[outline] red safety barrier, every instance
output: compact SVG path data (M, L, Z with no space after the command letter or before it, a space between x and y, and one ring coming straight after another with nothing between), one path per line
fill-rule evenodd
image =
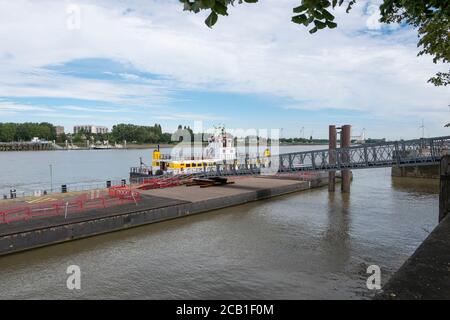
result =
M45 204L37 204L23 205L13 208L9 207L4 209L0 209L0 224L5 223L10 223L15 221L26 220L33 218L38 218L62 215L71 214L75 214L91 210L100 209L141 201L140 193L125 187L119 187L109 191L107 196L101 195L95 197L84 194L68 201L62 200Z
M181 185L183 183L183 179L175 177L171 177L169 178L156 178L150 179L146 182L137 187L138 189L143 190L148 190L161 188L165 188L177 186Z
M138 191L134 190L129 187L125 186L116 186L109 188L108 192L110 197L113 197L118 198L122 200L131 200L136 201L134 200L140 199L140 194Z
M16 221L25 220L32 218L32 216L30 208L17 208L13 209L9 209L2 212L3 219L3 223L8 223Z
M61 208L63 207L63 203L61 201L57 202L53 202L45 205L46 204L34 205L29 207L31 214L32 217L38 217L53 216L61 214Z

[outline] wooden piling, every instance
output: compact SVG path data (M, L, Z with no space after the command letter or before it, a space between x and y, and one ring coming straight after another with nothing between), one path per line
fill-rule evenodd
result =
M341 148L349 148L351 143L351 126L349 125L343 125L341 131L341 135L340 140ZM350 193L351 172L349 169L345 169L341 171L342 178L341 191L345 193ZM342 154L343 158L341 163L344 164L348 164L350 161L350 156L348 153L344 152Z
M443 220L447 215L450 210L450 155L446 155L441 158L440 165L440 184L439 207L439 222Z
M336 126L334 125L330 125L329 128L329 164L335 164L336 162L336 155L335 151L337 146L337 141ZM329 181L328 188L329 192L334 192L335 190L336 172L334 171L329 171Z

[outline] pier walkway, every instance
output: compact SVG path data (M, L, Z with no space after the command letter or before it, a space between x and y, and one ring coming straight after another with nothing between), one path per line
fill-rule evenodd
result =
M428 165L434 163L438 163L443 155L450 153L450 136L421 139L396 141L371 144L366 144L345 148L338 148L334 150L327 149L283 154L279 155L280 172L292 171L320 171L350 169L362 169L382 167Z

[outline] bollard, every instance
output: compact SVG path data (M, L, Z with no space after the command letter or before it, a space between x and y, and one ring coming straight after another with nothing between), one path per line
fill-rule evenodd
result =
M61 188L61 193L67 193L67 185L62 185Z

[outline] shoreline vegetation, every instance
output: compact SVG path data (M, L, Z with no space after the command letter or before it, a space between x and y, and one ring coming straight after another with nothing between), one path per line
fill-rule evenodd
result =
M178 141L174 143L154 144L143 143L145 144L128 144L120 147L110 146L106 148L98 148L88 147L80 145L80 146L74 144L75 147L67 148L63 145L57 144L60 148L45 149L41 149L37 148L33 149L29 149L23 148L19 150L12 149L10 150L5 150L4 148L0 148L0 152L10 152L33 151L71 151L75 150L84 151L114 150L136 150L157 149L158 147L163 148L173 148L178 146ZM328 144L324 143L279 143L279 146L328 146ZM258 144L249 143L244 146L248 147L257 147ZM258 146L262 147L266 146L270 147L270 144L261 144ZM184 144L183 147L187 147L190 144ZM203 145L204 147L208 144L204 142Z
M187 142L202 141L205 145L210 134L204 133L194 133L192 129L188 126L179 125L177 129L173 133L163 132L161 125L156 123L152 126L143 126L131 124L118 124L113 126L111 131L106 133L93 133L82 129L74 133L65 133L63 128L47 122L37 123L25 122L27 123L0 123L0 143L7 144L53 143L54 149L58 150L63 149L81 150L92 149L96 150L101 149L138 149L157 148L158 145L163 148L172 147L183 141ZM310 139L298 138L279 139L279 145L302 145L325 144L329 142L327 140L319 139L313 139L311 136ZM250 136L243 138L235 138L235 141L247 145L269 145L273 143L270 139L261 138L257 136ZM21 146L20 150L28 150ZM18 149L12 148L10 151L15 151ZM7 147L4 151L9 151ZM31 151L35 148L29 148Z
M173 142L175 143L165 144L127 144L126 148L120 148L123 149L153 149L158 147L163 148L172 148L176 146L177 146L178 142ZM324 145L328 145L328 143L279 143L280 146L305 146ZM251 144L248 146L258 146L255 144ZM207 143L203 143L203 147L207 145ZM82 150L81 146L79 150ZM83 148L86 149L88 148Z
M0 145L17 144L23 144L19 147L13 147L3 146L0 151L53 150L92 150L115 149L153 149L158 147L169 148L176 146L180 142L190 143L201 141L206 146L209 133L194 133L190 127L180 125L173 133L163 132L161 125L157 124L150 126L142 126L131 124L118 124L113 126L111 132L103 133L91 133L82 129L75 133L64 133L59 127L47 122L37 123L0 123ZM248 136L244 138L234 138L237 145L256 146L271 146L274 142L281 146L297 146L328 145L328 139L315 139L311 136L307 138L281 138L277 141L257 136ZM51 144L53 146L43 149L32 147L39 143ZM365 142L378 142L374 139L369 139ZM22 147L29 144L31 147Z

